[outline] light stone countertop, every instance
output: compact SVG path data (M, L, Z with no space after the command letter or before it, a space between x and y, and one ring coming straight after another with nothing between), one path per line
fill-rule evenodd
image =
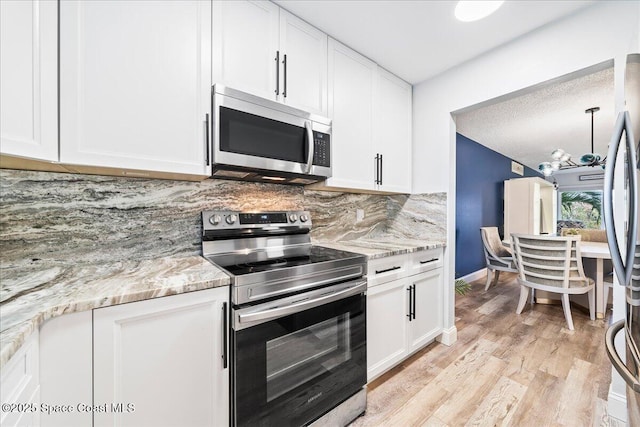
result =
M142 300L229 285L230 281L228 275L200 256L171 256L152 260L92 264L79 266L34 264L28 267L3 269L1 273L0 302L0 369L6 364L33 331L38 329L46 320L65 314ZM392 236L379 238L334 242L313 242L319 245L366 255L369 260L446 246L444 242L400 239Z
M431 241L419 240L401 239L391 236L372 239L361 239L349 241L328 242L318 241L316 244L336 249L353 252L366 255L369 260L410 253L425 250L439 248L446 246L444 242L440 241Z
M0 368L2 368L21 346L33 331L38 329L46 320L65 314L136 301L229 285L230 281L228 275L200 256L172 256L158 259L94 264L77 266L36 264L18 269L5 268L1 271L0 304Z

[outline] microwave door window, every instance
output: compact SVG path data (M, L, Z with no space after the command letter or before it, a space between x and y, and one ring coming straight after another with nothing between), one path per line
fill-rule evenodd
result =
M220 108L220 150L228 152L300 163L306 163L305 153L306 149L305 128L224 107Z

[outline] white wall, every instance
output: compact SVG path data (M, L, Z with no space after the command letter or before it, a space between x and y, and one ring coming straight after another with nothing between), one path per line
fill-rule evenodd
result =
M640 1L610 1L597 3L569 17L544 27L427 81L413 87L413 193L448 192L447 219L448 240L445 256L445 282L452 284L447 296L447 306L445 312L445 327L454 328L454 296L453 287L455 259L455 128L452 112L510 94L613 59L617 68L626 60L626 54L640 52ZM617 108L621 109L620 95L624 90L620 82L616 80ZM627 414L612 414L620 419Z

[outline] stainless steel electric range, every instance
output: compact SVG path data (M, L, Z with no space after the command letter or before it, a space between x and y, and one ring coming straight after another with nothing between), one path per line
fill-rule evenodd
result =
M202 213L203 227L203 256L216 265L227 271L231 278L230 297L231 423L235 426L270 426L345 425L365 411L366 403L366 256L314 245L310 242L311 218L307 211L246 213L223 211L206 211Z

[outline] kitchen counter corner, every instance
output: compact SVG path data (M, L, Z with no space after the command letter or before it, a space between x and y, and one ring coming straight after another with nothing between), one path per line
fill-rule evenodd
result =
M29 335L47 320L64 314L195 291L229 285L230 281L228 275L202 257L195 256L175 256L149 260L91 264L78 266L34 264L26 267L4 268L2 272L2 287L0 291L0 368L2 368L21 346Z

